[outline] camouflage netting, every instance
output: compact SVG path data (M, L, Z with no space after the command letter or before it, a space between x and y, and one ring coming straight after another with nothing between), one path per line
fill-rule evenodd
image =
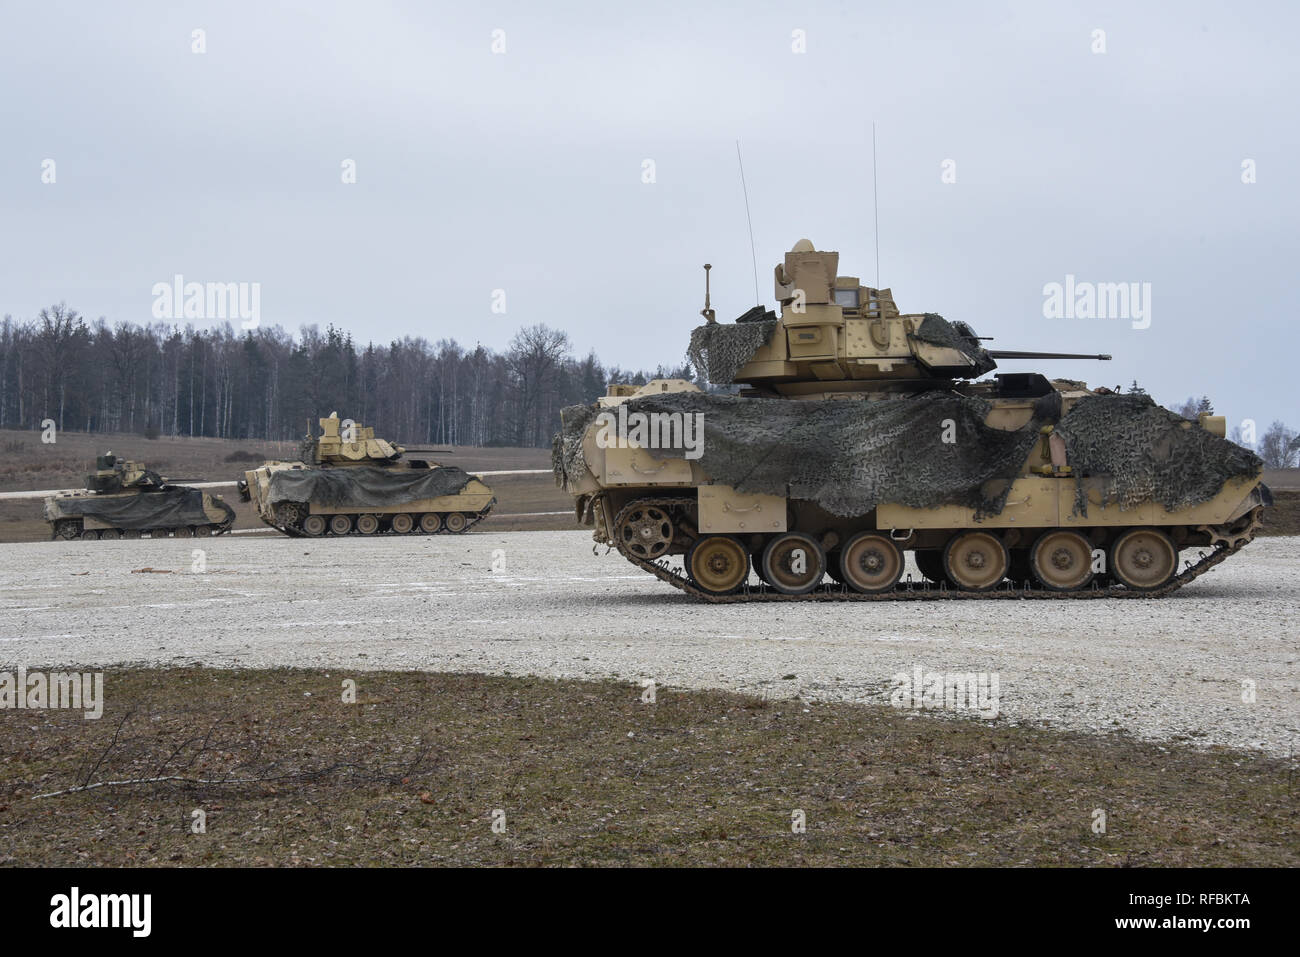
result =
M1060 418L1060 395L1053 392L1036 401L1031 423L1010 433L983 424L987 402L946 391L887 400L797 400L744 398L689 392L657 395L629 401L629 412L704 413L704 442L700 465L711 478L744 491L812 501L838 516L862 515L884 502L924 508L949 504L974 508L979 516L997 514L1003 508L1011 483L1039 438L1039 428ZM1212 499L1227 478L1256 474L1260 464L1254 455L1193 425L1184 430L1182 420L1143 397L1095 396L1083 400L1058 423L1077 474L1106 474L1123 508L1154 498L1172 509ZM571 407L563 412L563 430L556 438L552 457L558 478L575 480L585 474L580 438L598 412L592 407ZM681 450L648 449L657 458L681 457ZM945 420L952 420L954 443L943 442Z
M269 499L272 504L286 501L311 503L319 506L342 508L379 508L427 498L434 498L460 492L473 477L458 467L439 467L430 470L357 466L344 468L304 469L289 469L273 472L270 480Z
M704 371L709 382L719 385L733 384L736 375L760 347L768 343L777 324L774 314L756 307L732 324L711 323L697 327L692 332L688 355L695 368ZM964 322L950 322L938 314L926 314L913 336L931 344L953 348L970 358L976 364L968 377L975 378L996 369L996 363L980 345L976 333Z
M559 486L563 487L567 482L580 480L586 473L585 457L582 450L582 437L600 410L594 405L575 405L564 408L561 413L561 431L554 436L552 448L552 466Z
M996 363L984 348L979 345L979 340L973 329L967 324L960 321L950 322L937 314L927 313L913 335L917 339L932 344L956 349L975 363L975 368L971 371L970 378L977 378L990 372L996 368Z
M214 524L204 509L204 494L198 489L180 486L167 486L157 490L144 491L137 494L126 492L107 495L93 495L51 499L47 505L47 519L81 516L92 518L121 529L151 529ZM225 510L231 522L234 518L234 510L224 503L213 500L214 505Z
M1154 403L1147 395L1097 396L1082 398L1056 429L1064 440L1068 460L1078 473L1108 476L1103 493L1106 502L1117 502L1123 510L1154 500L1170 510L1193 506L1214 497L1229 478L1258 475L1263 462L1248 450L1215 435ZM1075 513L1087 515L1086 492L1080 483L1076 493Z
M712 323L699 326L692 331L688 354L694 369L703 370L709 382L719 385L732 384L737 373L749 360L757 350L768 342L777 324L776 318L737 322L733 324Z
M947 392L933 392L906 399L878 401L840 400L803 401L678 393L633 400L629 412L703 412L704 438L701 466L711 477L745 492L759 492L813 501L836 516L862 515L884 502L923 507L938 504L966 505L986 515L1000 511L1008 490L1007 483L989 497L980 488L988 480L1014 477L1036 439L1037 429L1008 432L989 428L982 423L989 409L987 402ZM649 450L659 458L681 456L671 450ZM951 444L943 441L947 419L951 421Z

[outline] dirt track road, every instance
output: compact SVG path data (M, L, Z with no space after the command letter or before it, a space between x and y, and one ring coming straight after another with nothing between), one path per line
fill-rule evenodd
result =
M461 537L313 540L244 536L195 541L0 544L0 669L140 663L236 666L326 666L346 672L386 668L657 680L660 685L725 688L773 696L887 702L895 673L997 673L1002 720L1026 720L1086 731L1125 730L1146 738L1259 748L1286 755L1300 743L1300 639L1295 622L1300 611L1300 538L1265 538L1172 597L1158 601L827 603L709 606L687 599L611 554L595 556L587 532L484 532ZM205 549L206 571L194 571L195 548ZM1243 682L1254 682L1255 703L1243 703ZM132 573L147 566L171 573Z

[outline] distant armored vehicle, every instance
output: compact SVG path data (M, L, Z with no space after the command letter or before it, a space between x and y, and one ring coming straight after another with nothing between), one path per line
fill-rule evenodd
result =
M270 462L246 472L238 484L242 499L252 502L263 521L290 536L322 536L464 532L487 516L495 502L492 490L480 480L457 467L443 466L415 451L408 457L405 448L375 437L373 429L333 415L320 419L321 437L306 437L299 462Z
M86 477L86 491L62 493L44 500L44 514L55 539L104 539L208 536L228 532L235 519L235 511L217 495L209 495L195 488L174 484L139 463L123 460L109 452L96 458L96 471Z
M775 285L781 316L757 306L731 324L716 323L706 287L705 323L692 332L689 357L713 384L740 386L737 394L708 394L685 380L656 380L641 388L613 385L597 405L566 408L552 455L558 483L574 496L578 519L635 565L688 593L713 601L816 599L880 600L983 596L1027 597L1162 596L1190 581L1251 541L1271 500L1256 455L1224 439L1224 418L1208 415L1189 422L1149 399L1021 371L972 381L995 370L997 359L1110 357L987 351L970 326L931 314L900 314L888 289L873 289L838 273L838 255L801 240L776 268ZM903 579L909 551L924 581ZM1180 570L1180 550L1202 550Z

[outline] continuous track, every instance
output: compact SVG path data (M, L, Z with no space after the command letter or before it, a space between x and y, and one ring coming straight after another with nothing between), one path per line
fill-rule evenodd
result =
M712 604L728 604L749 602L858 601L1006 600L1150 599L1166 596L1204 574L1250 542L1259 526L1262 507L1254 511L1248 532L1231 543L1205 547L1196 561L1184 560L1184 570L1159 589L1137 592L1116 583L1103 587L1094 583L1092 587L1070 592L1049 591L1028 581L1018 584L1008 580L998 589L982 592L968 592L927 581L912 582L910 574L891 591L876 593L861 593L838 583L824 584L805 594L792 595L779 592L764 584L752 586L747 582L739 591L721 595L701 590L664 558L649 562L627 552L619 542L617 549L631 563L687 594ZM695 498L654 498L654 504L667 508L694 506ZM628 503L617 515L613 526L617 528L629 510L645 505L646 499Z

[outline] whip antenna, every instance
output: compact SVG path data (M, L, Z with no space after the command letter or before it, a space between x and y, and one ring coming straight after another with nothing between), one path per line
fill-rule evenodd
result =
M879 247L878 205L877 192L876 147L876 125L873 120L872 133L873 184L873 212L875 227L876 286L880 288Z
M752 225L746 185L743 170L743 160L742 160L739 140L736 140L736 146L743 194L744 198L751 245L751 256L754 276L756 305L761 305L761 300L759 295L758 278L756 263L756 255Z

